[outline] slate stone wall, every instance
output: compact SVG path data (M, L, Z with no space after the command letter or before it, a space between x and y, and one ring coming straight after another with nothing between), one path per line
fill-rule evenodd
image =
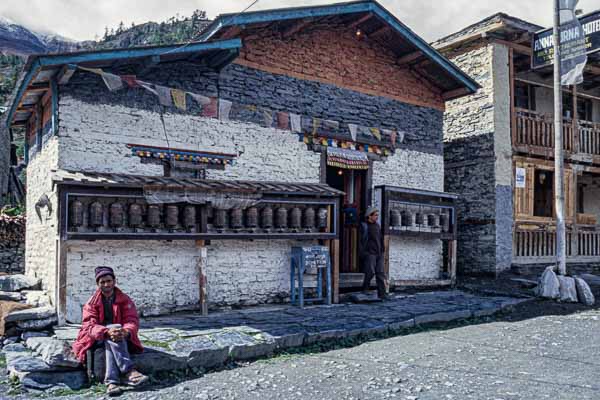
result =
M12 274L23 274L25 263L25 217L10 217L2 215L0 218L0 272Z
M496 240L495 217L496 202L495 185L494 111L494 94L492 65L493 53L491 46L483 46L450 59L479 83L483 87L477 93L447 103L447 108L444 118L444 135L445 187L446 191L459 194L458 209L458 274L495 274L496 264Z

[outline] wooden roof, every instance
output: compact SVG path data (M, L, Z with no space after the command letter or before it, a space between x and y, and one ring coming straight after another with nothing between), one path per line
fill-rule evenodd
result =
M345 193L324 184L312 183L298 183L255 181L223 180L210 180L154 176L143 176L123 174L59 170L54 170L52 177L54 184L63 185L115 188L129 188L136 189L151 188L155 190L195 190L211 192L223 192L255 194L337 197Z

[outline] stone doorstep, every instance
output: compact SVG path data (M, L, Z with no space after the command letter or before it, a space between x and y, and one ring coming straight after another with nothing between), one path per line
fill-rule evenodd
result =
M5 318L5 322L21 322L33 320L41 320L51 318L56 316L54 308L50 307L38 307L36 308L31 308L12 312L8 314Z

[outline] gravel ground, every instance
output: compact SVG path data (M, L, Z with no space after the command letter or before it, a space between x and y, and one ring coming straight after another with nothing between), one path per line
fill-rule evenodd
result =
M358 346L315 354L301 354L282 356L269 360L260 361L217 372L209 373L201 377L148 388L144 391L125 393L120 399L150 400L169 399L309 399L313 400L324 399L477 399L503 400L524 399L599 399L600 336L596 334L600 328L600 311L588 310L570 315L551 315L515 321L506 320L483 322L473 325L445 327L382 340L366 342ZM59 397L66 400L103 397L88 391L88 393ZM3 397L0 393L0 398L15 399L31 398L31 394L13 397Z

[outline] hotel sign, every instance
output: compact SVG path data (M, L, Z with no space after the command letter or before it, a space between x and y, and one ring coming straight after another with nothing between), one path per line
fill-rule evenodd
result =
M552 29L546 29L535 34L533 39L532 68L539 68L553 64L553 59L554 53L553 49L554 43ZM584 33L585 43L585 51L587 55L600 51L600 11L595 12L579 18ZM582 43L580 32L577 28L567 26L567 29L561 29L561 49L563 57L567 58L571 55L581 51L580 47Z

